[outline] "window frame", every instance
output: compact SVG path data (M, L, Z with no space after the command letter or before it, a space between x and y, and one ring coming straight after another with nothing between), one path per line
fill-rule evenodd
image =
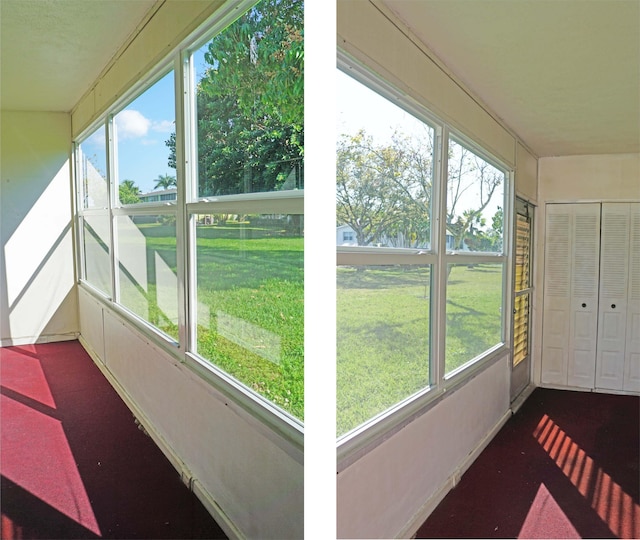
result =
M304 423L299 420L195 352L196 339L196 296L195 268L196 260L194 215L200 213L221 213L228 209L235 209L243 212L304 214L304 190L219 196L200 200L195 199L197 179L197 141L194 122L195 104L191 90L194 84L191 54L254 6L259 0L227 0L219 9L112 103L73 140L75 193L76 257L78 264L78 284L146 338L227 398L232 400L258 422L263 432L295 458L304 447ZM117 191L118 176L113 124L116 115L172 70L174 75L174 91L177 195L175 201L155 201L124 205L119 203ZM153 215L170 214L176 216L176 247L178 310L178 342L118 302L118 253L116 233L117 217ZM87 281L84 269L85 255L82 241L84 232L83 221L88 209L83 208L84 194L79 175L79 146L100 127L105 130L105 140L108 195L108 207L103 210L108 216L110 227L110 259L111 289L106 295Z
M391 84L369 67L338 48L337 69L435 129L431 222L431 250L342 246L336 246L336 265L362 265L407 264L409 257L413 264L431 264L431 275L429 385L337 438L338 473L343 470L373 448L436 405L448 394L460 387L506 355L510 347L511 323L507 314L511 312L511 286L510 282L512 261L511 217L513 212L514 186L514 170L461 130L435 114L404 91ZM448 253L446 249L446 219L442 219L447 213L448 147L450 137L504 174L502 252ZM502 267L502 288L501 341L465 363L450 373L446 373L445 361L447 264L454 263L500 263Z

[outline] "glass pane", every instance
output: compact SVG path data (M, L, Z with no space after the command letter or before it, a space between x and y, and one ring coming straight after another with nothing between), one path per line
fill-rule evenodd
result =
M446 313L447 320L446 333L445 373L449 373L502 342L502 320L503 264L447 264L448 271Z
M528 337L529 321L529 294L515 297L514 332L514 342L513 365L514 367L528 356L528 349L529 341Z
M111 274L110 251L110 232L109 215L106 213L85 215L82 222L83 223L84 263L84 279L98 289L108 295L111 295Z
M303 2L299 0L284 0L279 2L263 1L258 3L241 17L193 54L196 87L198 162L198 197L301 189L304 185L304 106Z
M174 215L155 215L151 216L117 216L117 229L119 264L119 302L124 306L172 338L178 340L178 310L176 266L176 228Z
M530 287L530 241L531 237L530 226L530 220L525 216L517 213L516 230L516 243L515 266L515 291L520 291Z
M304 410L304 350L303 215L232 215L196 215L197 313L197 353L294 416L303 420Z
M430 266L340 266L337 270L337 434L342 435L429 385L429 344Z
M83 208L108 208L107 162L106 157L106 148L105 127L101 126L80 144L77 149L78 166L77 179L80 185Z
M176 200L175 122L174 79L173 70L149 88L114 117L114 126L119 188L118 197L121 204L129 204Z
M430 227L433 171L434 129L342 72L337 71L338 119L338 134L336 170L337 222L337 245L372 246L431 249Z
M449 143L446 229L446 251L486 252L503 252L503 219L505 174L494 167L465 147L450 138Z

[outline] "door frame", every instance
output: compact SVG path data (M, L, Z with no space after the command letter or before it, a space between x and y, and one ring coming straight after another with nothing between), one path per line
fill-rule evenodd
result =
M510 379L510 401L514 402L529 385L532 378L532 358L531 349L532 341L531 337L534 290L533 283L533 260L535 213L535 205L524 199L516 197L514 206L515 210L514 214L513 241L514 250L513 254L512 291L512 325L510 365L511 370ZM516 290L516 273L518 237L518 215L525 217L529 223L529 234L528 287L521 290ZM515 352L515 340L516 326L515 322L516 308L516 300L520 297L528 297L527 334L526 355L514 366Z

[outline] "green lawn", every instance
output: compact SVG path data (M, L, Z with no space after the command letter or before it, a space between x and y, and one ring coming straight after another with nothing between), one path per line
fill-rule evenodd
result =
M304 329L303 238L295 229L274 221L230 222L217 225L199 225L196 231L197 259L197 352L222 369L298 418L304 418ZM146 240L148 268L148 291L145 295L140 287L127 286L130 308L153 323L169 335L177 339L177 326L172 313L167 314L158 300L161 296L155 277L158 266L167 266L176 272L175 232L172 226L152 223L138 225Z
M338 267L337 287L337 435L341 435L380 413L429 384L429 315L430 280L428 267L390 267ZM448 283L446 356L446 371L450 372L498 342L500 336L501 269L499 265L475 265L476 267L456 266L452 268Z

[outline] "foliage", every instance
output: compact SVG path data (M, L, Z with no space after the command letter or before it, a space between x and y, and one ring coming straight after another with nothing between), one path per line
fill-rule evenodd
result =
M155 184L154 189L161 189L165 190L173 187L177 187L177 181L175 176L167 175L158 175L157 179L155 180Z
M496 190L503 185L504 175L485 161L454 141L449 142L449 165L447 191L447 214L446 218L448 231L453 235L455 249L462 249L465 242L470 249L480 250L482 243L483 229L486 225L483 213L491 201ZM473 206L469 207L469 197L473 199ZM459 209L463 204L467 206L464 210Z
M355 231L359 246L375 244L400 247L428 247L430 239L434 141L432 129L425 127L424 133L410 136L395 131L388 143L376 144L373 138L362 129L354 135L343 135L338 139L336 180L337 218L339 224L347 224ZM487 229L485 211L503 184L503 174L479 157L453 141L449 148L446 221L447 233L453 236L455 249L466 249L481 251L500 251L502 243L502 217L496 214L491 231Z
M123 180L119 186L119 199L122 204L134 204L140 202L139 193L140 195L140 190L135 184L134 180Z
M299 0L263 0L210 41L204 54L208 66L198 84L197 91L198 169L200 195L213 195L265 191L302 186L304 143L303 63L304 59L303 36L303 2ZM170 148L169 166L175 166L175 133L166 143Z
M429 243L432 170L432 140L428 132L424 140L412 138L395 133L389 145L375 145L372 137L361 130L353 136L344 135L339 138L337 149L337 222L350 225L356 233L358 245L364 246L374 244L392 245L398 242L402 243L401 248Z

